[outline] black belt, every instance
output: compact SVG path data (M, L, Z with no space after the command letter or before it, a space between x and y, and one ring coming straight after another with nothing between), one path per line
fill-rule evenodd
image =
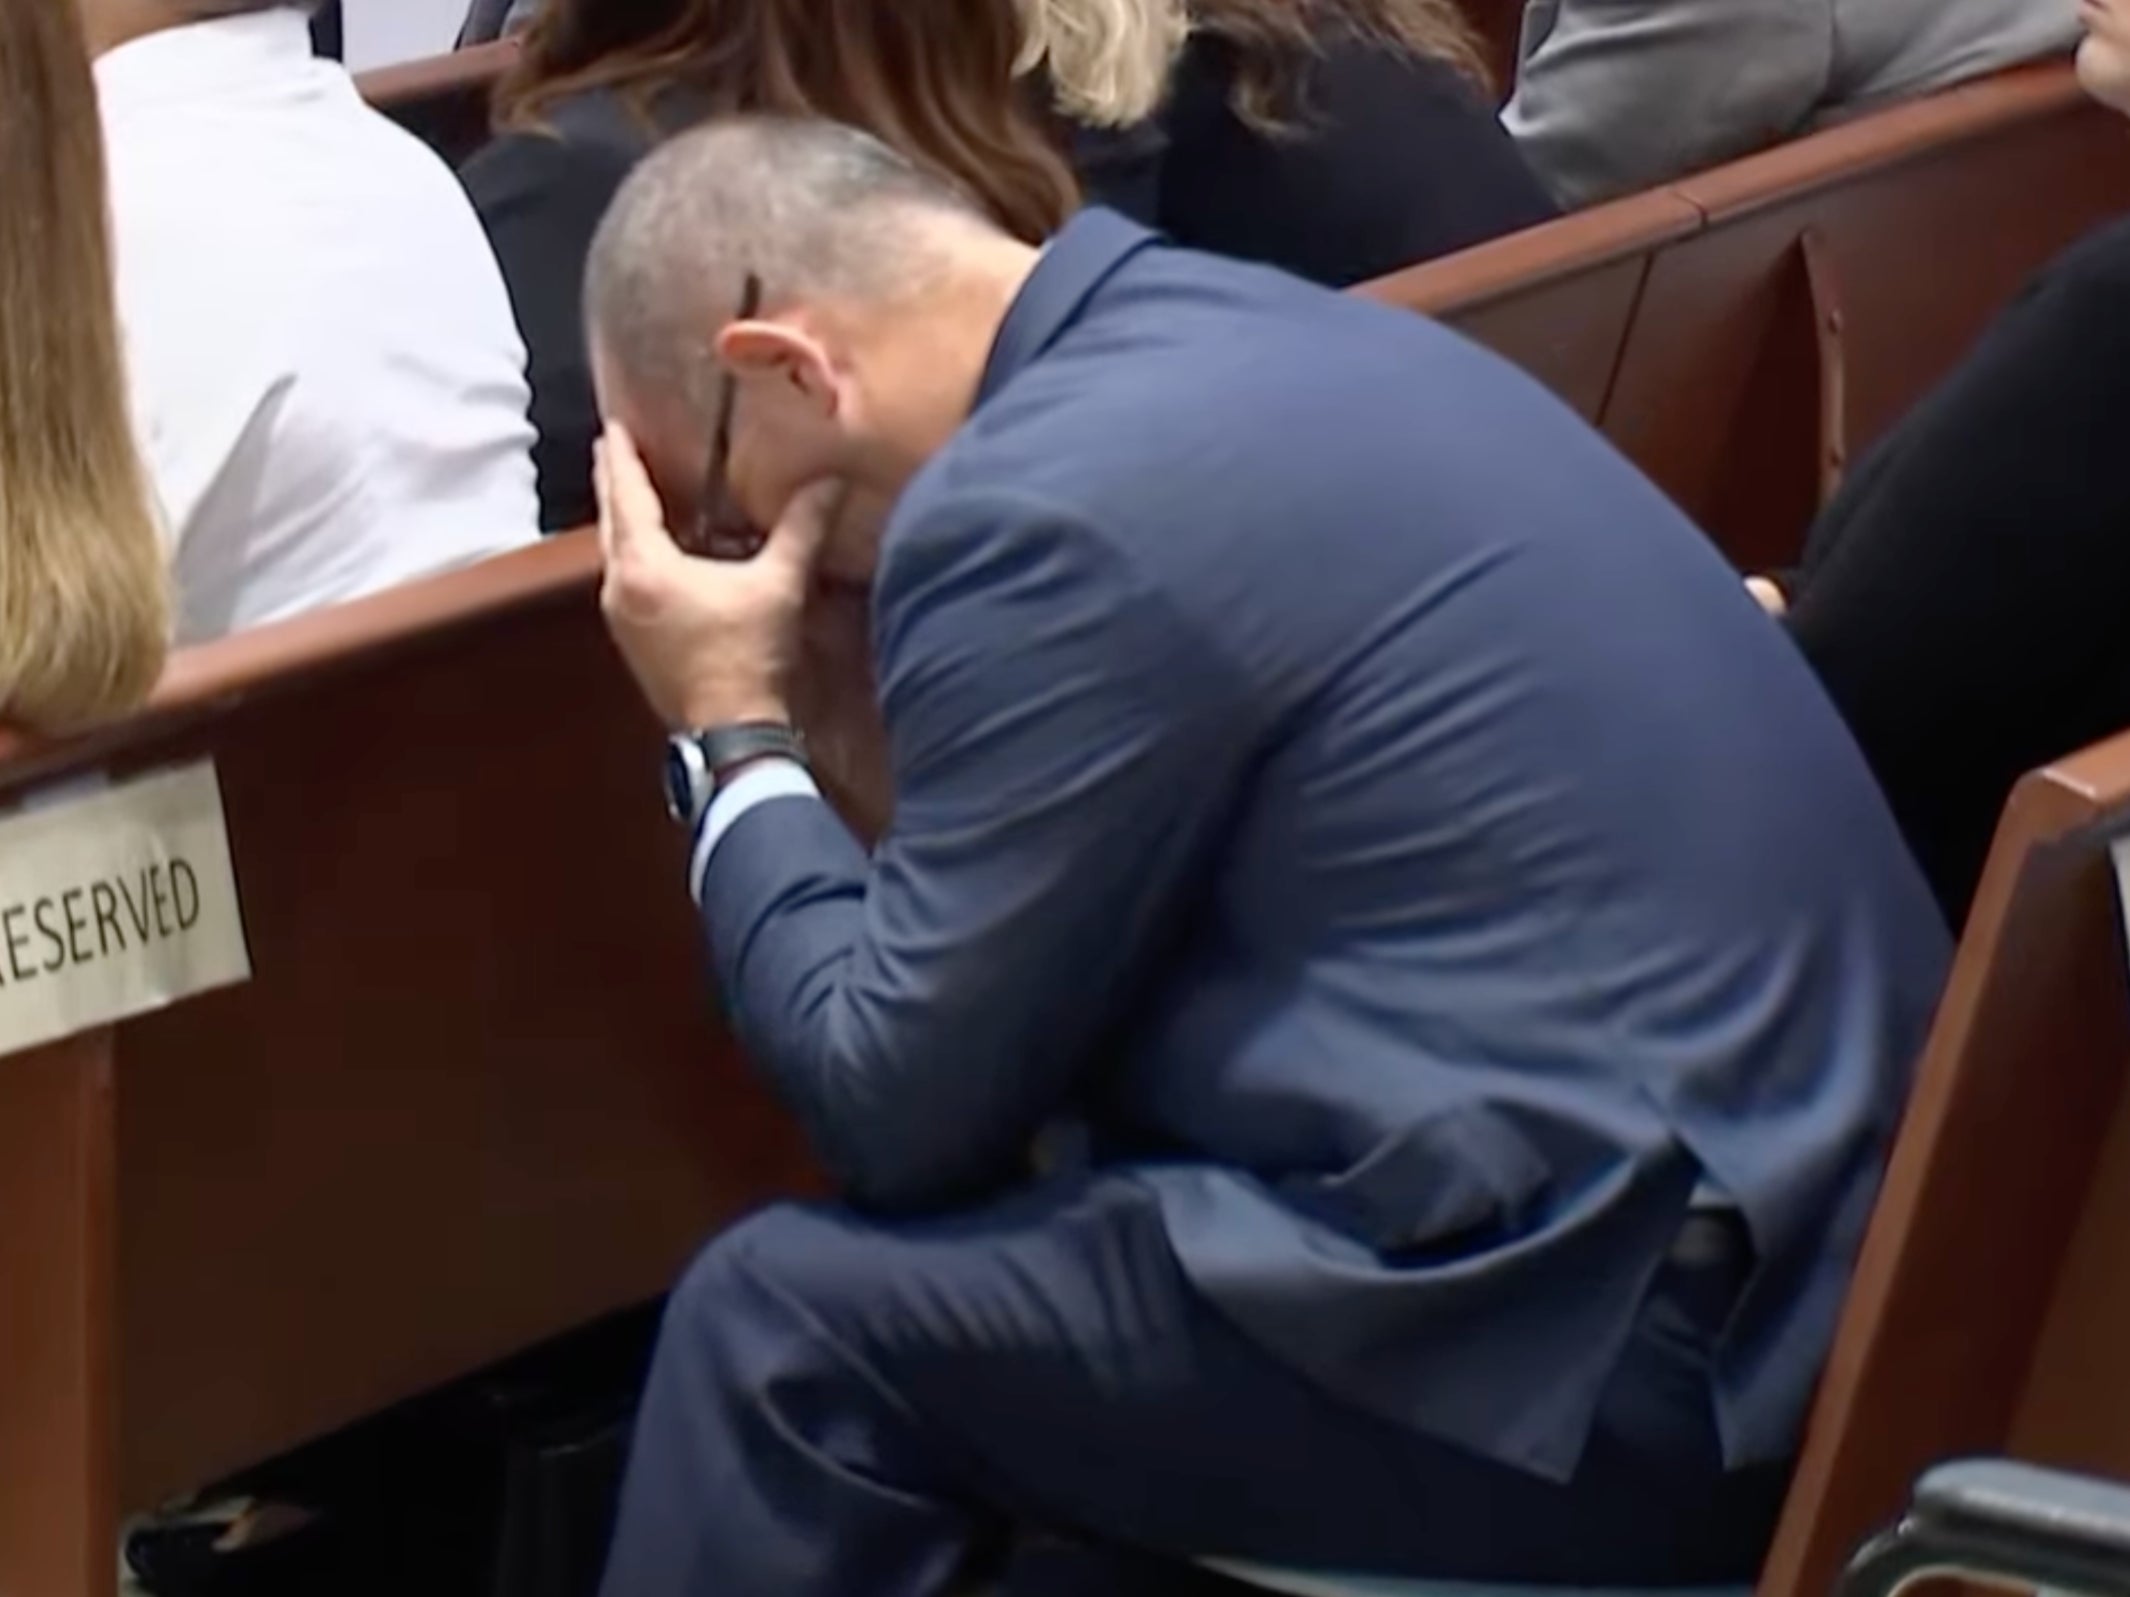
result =
M1667 1263L1682 1269L1704 1269L1736 1263L1749 1257L1751 1242L1743 1217L1734 1207L1690 1211L1667 1253Z

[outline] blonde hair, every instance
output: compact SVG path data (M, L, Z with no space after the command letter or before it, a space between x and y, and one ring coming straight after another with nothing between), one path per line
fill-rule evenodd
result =
M1149 118L1163 101L1173 67L1191 27L1185 0L1022 0L1023 42L1015 70L1023 75L1039 70L1046 73L1056 108L1071 120L1094 126L1126 126Z
M0 193L8 197L10 215L0 227L0 718L49 732L123 713L140 702L157 681L167 649L169 604L165 559L131 432L114 302L105 182L95 92L72 0L0 0Z
M1159 108L1184 41L1195 28L1223 38L1238 52L1233 102L1238 115L1264 132L1282 133L1301 112L1298 97L1301 68L1326 37L1343 34L1421 58L1444 61L1481 88L1489 78L1479 41L1454 0L1022 0L1024 39L1018 70L1045 73L1058 110L1074 120L1098 126L1122 126L1143 120Z

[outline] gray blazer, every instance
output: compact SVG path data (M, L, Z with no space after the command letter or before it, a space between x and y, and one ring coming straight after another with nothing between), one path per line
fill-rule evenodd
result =
M1529 0L1523 27L1519 81L1504 120L1533 166L1565 204L1581 205L1632 193L1755 151L1825 122L2073 47L2079 33L2076 0Z

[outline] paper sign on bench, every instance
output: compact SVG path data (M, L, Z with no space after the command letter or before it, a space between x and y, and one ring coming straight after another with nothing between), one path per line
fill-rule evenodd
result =
M250 978L250 969L219 787L212 761L204 761L83 797L0 819L0 1056Z

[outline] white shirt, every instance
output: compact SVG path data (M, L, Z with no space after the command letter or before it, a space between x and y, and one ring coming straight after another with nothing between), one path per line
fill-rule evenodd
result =
M109 51L95 65L111 176L119 303L137 428L173 548L181 643L194 642L393 585L533 541L537 520L524 350L491 248L456 178L430 150L363 105L341 68L313 59L302 12L281 8L152 34Z
M703 901L704 886L714 853L739 820L757 806L781 798L805 798L821 803L821 795L809 772L797 762L779 757L758 761L718 788L698 822L690 853L688 880L690 894L699 907Z

